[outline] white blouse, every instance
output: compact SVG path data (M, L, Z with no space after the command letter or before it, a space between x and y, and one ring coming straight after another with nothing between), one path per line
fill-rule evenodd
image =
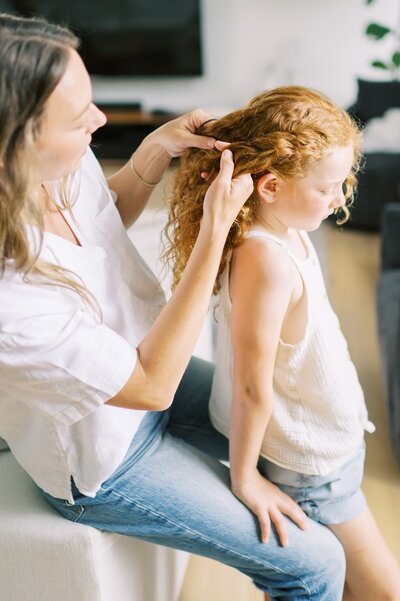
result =
M80 492L93 497L101 485L121 463L145 412L109 406L104 403L119 392L129 378L135 365L137 345L145 335L165 302L164 294L157 280L139 255L129 239L102 171L92 151L88 151L82 160L79 195L73 210L76 224L65 211L65 217L82 246L76 245L59 236L46 232L40 258L62 266L77 274L97 299L102 311L102 323L76 293L59 285L29 283L13 270L12 261L8 261L4 275L0 280L0 435L6 440L19 463L42 489L56 497L73 501L71 493L71 476Z

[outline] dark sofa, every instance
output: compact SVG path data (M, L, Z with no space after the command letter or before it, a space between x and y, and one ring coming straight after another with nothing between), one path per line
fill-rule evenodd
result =
M378 333L385 387L385 394L387 405L391 442L396 456L400 464L400 204L394 203L387 203L383 209L381 245L381 271L377 289L377 305Z
M358 228L368 230L379 230L381 226L383 207L390 202L400 202L400 153L375 152L365 154L364 159L365 164L359 176L357 197L351 210L351 217L346 227ZM358 79L358 94L355 103L347 110L364 128L370 120L377 117L382 117L387 110L393 108L400 108L400 81L370 81Z

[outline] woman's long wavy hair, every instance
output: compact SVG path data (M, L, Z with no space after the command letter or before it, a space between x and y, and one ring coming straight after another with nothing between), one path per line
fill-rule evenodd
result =
M35 151L35 144L40 134L46 102L64 74L68 63L70 50L78 47L79 41L69 30L36 18L28 19L0 13L0 278L4 273L7 263L10 259L14 269L21 273L26 281L45 284L57 284L75 290L86 303L97 309L95 300L79 278L67 269L41 260L39 256L42 245L44 226L42 213L35 200L34 179L32 161ZM62 208L70 210L77 195L72 175L57 182L57 190ZM39 235L32 238L27 230L26 223L36 225Z
M352 143L354 148L353 165L344 185L346 204L342 210L344 214L338 223L344 223L349 215L348 205L352 202L360 160L361 131L345 110L337 106L328 98L316 91L299 86L286 86L261 93L251 100L248 105L219 119L208 122L197 131L230 143L235 163L234 175L251 173L255 184L254 190L235 220L227 238L213 292L218 292L220 285L220 277L226 265L228 252L242 243L255 219L258 205L257 180L266 173L273 173L278 179L304 178L311 167L320 161L329 149L336 146L342 147ZM164 255L164 261L171 261L173 268L173 288L177 285L188 260L198 234L203 212L203 200L208 187L219 171L220 152L216 150L207 150L191 148L182 155L180 165L175 175L169 206L169 217L164 233L166 241ZM208 173L205 180L201 173Z

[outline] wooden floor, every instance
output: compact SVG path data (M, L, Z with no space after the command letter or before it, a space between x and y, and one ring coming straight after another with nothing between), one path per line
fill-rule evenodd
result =
M390 448L376 332L375 292L379 269L379 258L380 242L378 234L360 232L348 229L341 230L331 225L324 225L315 240L322 261L331 302L337 312L364 390L371 420L375 423L377 430L373 435L366 434L367 447L366 470L363 488L373 513L390 547L400 562L400 470ZM207 559L192 555L179 601L261 601L263 595L254 588L249 579L232 569Z

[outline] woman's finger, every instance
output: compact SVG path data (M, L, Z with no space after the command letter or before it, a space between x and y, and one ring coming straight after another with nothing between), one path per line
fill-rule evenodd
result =
M188 138L190 141L190 146L202 149L213 149L215 146L216 141L215 138L200 135L190 134L190 138Z
M221 152L226 149L229 148L230 144L231 143L220 141L221 140L216 140L215 143L215 148Z
M216 140L214 137L210 137L206 135L199 135L195 134L196 130L203 125L214 120L210 115L201 109L197 109L188 114L188 126L187 128L190 133L190 146L195 147L202 149L214 149Z
M227 149L222 152L220 160L220 170L217 176L215 181L219 180L221 182L227 183L232 181L232 179L234 168L233 156L230 150Z
M250 196L254 188L254 183L252 178L250 174L241 174L233 179L232 184L232 189L245 192L247 194L247 198Z
M207 113L202 109L196 109L183 116L183 118L187 117L190 122L190 130L193 132L203 125L215 119L208 113Z

